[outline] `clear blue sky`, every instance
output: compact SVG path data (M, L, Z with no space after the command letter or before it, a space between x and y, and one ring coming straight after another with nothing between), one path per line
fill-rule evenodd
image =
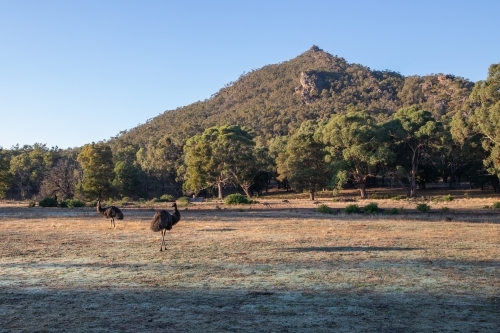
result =
M163 112L208 98L229 82L237 79L243 72L292 59L315 45L332 54L344 57L349 62L362 64L376 70L390 69L405 75L444 73L464 77L474 81L485 79L490 64L500 62L500 0L449 0L387 1L381 0L237 1L169 1L122 1L102 0L94 1L0 0L0 147L9 148L15 144L32 144L37 142L62 148L73 147L109 138Z

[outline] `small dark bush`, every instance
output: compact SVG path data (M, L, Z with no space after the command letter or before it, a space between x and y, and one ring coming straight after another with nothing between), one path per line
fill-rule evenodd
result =
M45 197L45 198L39 201L39 206L44 207L57 207L58 205L58 204L57 200L51 197Z
M378 208L378 204L376 203L370 203L363 208L363 212L366 214L377 214L379 210Z
M500 209L500 202L494 202L492 206L492 208L496 209Z
M392 208L388 210L387 209L387 213L393 215L399 214L400 212L401 211L397 208Z
M224 199L225 204L230 205L244 204L248 204L250 203L246 196L244 196L240 194L231 194L227 196L226 195L225 201Z
M323 204L319 206L318 206L316 210L321 213L330 214L334 213L333 212L333 210L328 206L324 204Z
M345 211L347 214L360 213L361 211L358 205L356 204L353 204L346 206Z
M65 201L61 201L59 204L60 207L63 208L67 208L68 206L68 200L63 200Z
M427 204L423 203L418 205L417 205L416 209L420 212L425 213L429 211L430 211L431 207Z

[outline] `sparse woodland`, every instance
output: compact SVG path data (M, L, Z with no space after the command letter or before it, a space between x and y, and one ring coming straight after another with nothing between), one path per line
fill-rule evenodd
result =
M374 177L389 179L404 188L408 196L414 196L430 182L444 182L452 188L455 182L470 182L473 187L488 183L497 188L500 166L500 64L491 65L486 80L475 83L463 78L445 74L405 77L396 72L372 70L362 65L348 63L345 59L331 55L315 46L292 60L244 73L234 82L229 83L210 98L175 110L170 110L106 141L66 150L37 143L31 146L0 148L0 198L31 199L50 196L60 201L75 197L93 200L97 198L152 198L167 193L178 196L206 191L220 198L223 188L233 186L249 196L264 189L272 177L288 188L309 193L312 200L318 190L334 190L349 186L358 187L360 197L366 198L366 188Z

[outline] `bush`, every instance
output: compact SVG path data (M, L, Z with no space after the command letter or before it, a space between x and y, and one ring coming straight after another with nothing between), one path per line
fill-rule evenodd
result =
M451 195L450 194L443 196L443 200L447 202L449 202L453 200L455 198Z
M65 201L67 201L67 203L68 207L72 208L77 207L86 207L85 202L82 201L78 199L70 199Z
M189 198L184 196L179 198L178 198L176 202L179 206L185 206L189 205Z
M156 202L173 202L174 200L174 196L173 196L169 194L165 194L161 196L161 197L154 200Z
M333 212L333 210L328 206L324 204L323 204L319 206L318 206L316 210L321 213L330 214L334 213Z
M44 207L58 207L58 203L57 200L51 197L45 197L45 198L39 201L39 206Z
M60 207L63 208L67 208L68 206L68 200L63 200L65 201L61 201L59 204Z
M250 202L247 198L247 197L240 194L231 194L227 196L226 195L225 201L224 199L225 204L230 205L245 204L249 204Z
M353 204L346 206L345 211L347 214L360 213L361 211L358 205L356 204Z
M377 214L379 210L378 205L377 203L370 203L363 208L363 212L366 214Z
M393 215L395 215L400 213L400 209L396 208L392 208L388 210L387 209L387 213Z
M450 208L448 207L442 207L441 210L441 212L445 213L450 212Z
M33 200L31 200L28 204L29 207L32 208L30 207L35 207L36 206L36 202Z
M492 208L496 209L500 209L500 202L494 202L492 206Z
M425 213L429 211L430 211L431 207L428 205L424 203L417 205L416 209L420 212Z

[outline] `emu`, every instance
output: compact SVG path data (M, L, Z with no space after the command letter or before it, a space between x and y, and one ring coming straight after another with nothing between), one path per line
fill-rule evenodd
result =
M96 211L107 218L111 218L111 219L110 223L113 228L117 227L115 225L114 219L115 217L119 220L123 220L124 216L120 209L118 207L114 206L105 207L101 207L100 200L98 198L96 207Z
M172 216L167 210L161 210L156 212L153 219L151 223L151 230L155 232L161 231L162 235L162 241L160 251L163 251L163 247L166 251L166 246L165 235L167 230L171 230L173 226L179 222L180 218L180 212L178 211L176 203L173 203L172 206L174 209Z

